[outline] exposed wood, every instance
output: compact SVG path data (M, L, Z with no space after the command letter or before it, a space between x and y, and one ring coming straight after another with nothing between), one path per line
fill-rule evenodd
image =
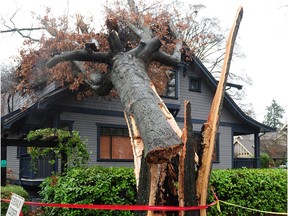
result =
M236 38L240 25L241 20L243 15L243 9L244 8L240 7L237 12L236 20L235 21L230 32L226 47L226 51L220 79L216 92L214 96L210 111L207 122L204 124L203 129L202 135L203 139L203 153L202 158L201 165L199 169L197 183L197 193L199 200L199 205L206 205L207 201L209 180L212 166L212 158L217 134L219 126L219 121L224 98L227 79L230 67L230 65L233 53L233 50ZM201 216L206 216L206 209L204 209L199 211Z
M137 188L138 188L140 176L141 163L143 151L144 151L144 145L138 129L134 118L132 114L128 114L128 115L124 112L129 132L129 136L130 136L133 153L134 161L134 172L136 180L136 184Z
M149 199L149 203L147 203L151 206L154 206L156 202L155 201L157 188L158 186L159 176L160 172L159 171L160 165L158 164L151 164L150 167L150 188ZM149 210L147 216L153 216L154 214L154 212Z
M194 157L197 146L195 139L193 139L193 130L191 118L191 105L189 101L184 101L184 125L183 132L182 136L183 148L181 152L179 163L179 175L178 180L179 188L178 186L179 202L179 206L198 206L196 195L196 177L195 162ZM189 211L185 212L183 211L178 214L183 215L189 216L187 215L197 216L199 212L195 211Z
M121 42L117 32L113 30L112 31L109 35L108 39L110 47L110 48L113 54L117 54L117 53L125 51L124 50L124 48Z

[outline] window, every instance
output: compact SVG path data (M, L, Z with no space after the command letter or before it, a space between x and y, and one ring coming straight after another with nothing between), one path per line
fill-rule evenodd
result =
M200 78L190 77L189 78L189 89L190 91L201 92L201 80Z
M61 120L59 126L59 128L63 130L72 131L73 129L73 123L75 122L71 121Z
M115 161L133 161L133 154L128 129L123 127L117 127L99 126L98 132L99 136L98 141L98 160L101 161L108 161L106 160Z
M174 70L170 70L166 72L166 74L168 79L167 80L166 89L164 93L160 95L162 96L161 97L173 98L177 98L178 96L177 82L178 82L177 76L177 72Z
M219 149L219 132L217 135L216 142L214 148L213 157L212 159L214 163L216 163L220 162ZM198 144L199 143L201 142L201 133L199 132L194 132L194 136L196 139Z

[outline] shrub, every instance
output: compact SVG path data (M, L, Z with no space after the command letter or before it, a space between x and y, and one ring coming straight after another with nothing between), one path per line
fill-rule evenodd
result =
M132 168L115 168L94 167L90 168L78 168L70 169L64 177L54 176L47 179L40 185L41 189L40 195L42 199L42 202L51 203L92 204L127 204L134 205L136 202L136 186L135 179ZM53 208L44 208L44 211L49 212L49 215L67 215L71 216L76 215L86 216L87 215L115 215L115 212L111 211L79 209ZM132 215L132 213L127 211L119 211L116 215Z
M268 154L264 153L263 152L260 156L260 164L261 168L268 168L269 166L270 160L270 156Z
M212 172L210 184L214 187L215 192L220 200L246 207L259 210L273 212L287 212L287 170L279 169L240 169L234 170L215 170ZM221 209L221 214L217 210L215 206L209 208L208 215L232 215L242 216L251 215L265 215L262 214L220 203ZM211 192L209 199L209 203L215 200Z
M43 202L52 203L104 204L117 204L134 205L136 202L136 187L133 170L132 168L112 168L94 167L92 168L77 168L69 170L66 176L59 177L54 176L45 180L41 186L41 196ZM287 195L286 192L287 182L286 178L287 174L287 169L240 169L236 170L212 170L210 183L213 187L219 199L230 203L265 211L280 212L286 212ZM45 211L52 215L133 215L133 212L123 211L115 212L92 210L50 208L46 208ZM221 213L219 213L215 206L208 209L208 216L221 215L225 216L230 215L244 216L251 215L261 215L261 214L243 209L221 204ZM211 192L207 203L213 202L214 198Z
M14 193L24 198L26 202L29 198L29 195L27 191L23 188L20 186L12 185L8 185L6 186L1 186L1 198L4 199L11 199L12 193ZM1 216L5 216L9 205L9 203L3 202L1 202ZM29 206L27 205L23 205L22 212L24 215L28 215L29 211Z

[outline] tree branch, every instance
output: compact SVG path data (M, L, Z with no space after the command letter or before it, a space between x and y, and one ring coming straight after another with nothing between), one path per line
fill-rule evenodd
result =
M86 84L92 88L99 96L104 96L109 94L113 87L113 85L110 79L110 75L109 72L103 74L99 72L98 72L91 74L87 79L87 74L86 70L82 67L82 62L77 61L73 61L74 66L75 66L79 69L82 74L86 75L84 79L85 84ZM74 73L74 75L78 76L79 75Z
M45 29L41 27L37 27L33 28L33 27L31 28L13 28L6 30L0 30L0 33L7 33L12 32L27 31L42 30L43 30Z
M163 64L167 66L178 66L176 65L180 62L180 58L176 57L176 55L174 56L175 55L170 55L161 50L160 50L156 52L154 57L153 60Z
M55 66L59 63L63 61L89 61L101 63L107 63L109 64L112 59L112 53L110 52L91 52L84 50L78 50L74 51L70 51L64 52L58 55L55 55L52 59L47 62L46 66L49 68L51 68Z

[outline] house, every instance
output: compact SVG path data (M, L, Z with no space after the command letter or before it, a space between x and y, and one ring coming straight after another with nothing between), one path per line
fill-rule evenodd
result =
M254 158L254 147L255 149L254 142L254 136L252 135L246 135L242 136L235 136L234 139L234 157L235 159L240 158Z
M52 83L32 98L40 98L26 105L26 109L20 109L28 100L23 97L10 99L9 104L10 112L1 117L2 137L1 146L4 153L7 149L7 154L3 153L4 159L7 155L7 166L1 170L9 169L13 171L14 178L22 185L37 185L53 171L58 169L57 165L52 167L44 159L39 162L37 172L31 172L30 159L26 145L21 137L31 130L48 127L65 128L79 131L81 136L88 139L87 147L90 154L89 165L114 166L133 166L133 161L127 127L123 113L123 108L118 99L107 99L99 97L88 98L81 100L77 100L74 93L66 87L61 87ZM214 160L213 168L259 167L260 150L259 145L259 133L273 131L273 129L256 121L245 114L236 104L227 93L225 96L213 160ZM184 100L190 100L192 108L192 122L195 135L200 134L202 124L206 122L217 85L217 82L204 66L199 59L195 58L189 65L181 63L175 70L171 71L167 92L162 97L168 108L175 118L181 128L184 122L184 112L183 108ZM234 137L248 134L254 137L254 157L239 158L234 156Z

